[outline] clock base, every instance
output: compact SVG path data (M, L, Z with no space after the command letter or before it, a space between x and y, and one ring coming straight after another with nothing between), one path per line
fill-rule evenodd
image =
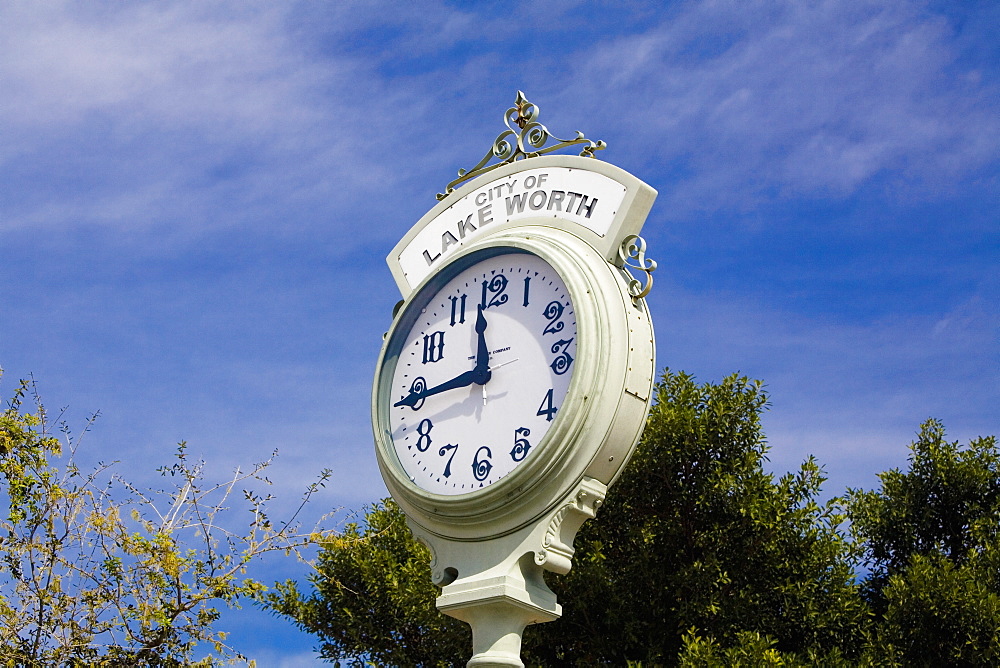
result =
M459 541L431 533L410 519L409 523L416 537L430 549L434 582L443 588L436 605L441 612L466 622L472 627L474 655L467 665L471 667L504 666L524 667L519 657L523 629L530 624L553 621L561 616L563 610L542 577L544 569L564 575L571 569L574 537L584 521L594 517L605 497L607 486L594 478L584 477L566 497L534 522L517 531L480 542Z
M464 583L461 591L446 591L438 600L439 611L468 623L472 627L473 639L473 656L466 665L470 667L525 667L520 658L521 641L524 628L530 624L553 621L561 616L561 608L551 591L539 591L533 587L525 588L518 578L498 577L479 581L475 583Z

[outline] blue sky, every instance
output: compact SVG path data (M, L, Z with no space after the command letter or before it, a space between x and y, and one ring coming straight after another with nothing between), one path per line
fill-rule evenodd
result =
M321 467L333 468L334 480L313 511L358 507L385 494L375 463L368 416L371 376L397 293L383 258L459 169L476 163L497 134L518 88L540 107L542 120L557 137L581 131L610 145L600 156L645 180L661 193L644 228L650 256L660 263L650 303L657 335L658 364L714 381L735 371L766 381L773 405L765 420L774 470L785 471L813 453L830 473L827 493L876 484L876 472L905 464L906 447L925 418L940 417L955 440L1000 432L1000 6L992 2L937 3L907 2L446 3L0 3L0 363L5 397L20 377L33 373L51 410L65 405L72 425L101 410L86 456L118 460L133 480L148 481L182 438L219 473L281 451L271 479L289 503ZM236 644L268 665L307 665L312 641L279 621L254 612L231 619ZM274 578L299 575L298 567L275 563Z

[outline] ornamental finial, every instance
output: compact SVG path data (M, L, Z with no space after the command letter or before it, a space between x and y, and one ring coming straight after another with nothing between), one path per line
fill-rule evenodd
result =
M551 134L545 126L538 122L539 108L528 100L522 91L518 90L515 100L515 106L508 109L504 116L504 122L508 129L500 134L482 160L470 170L460 169L457 178L448 184L444 193L439 193L436 198L441 201L454 191L455 187L471 179L518 159L535 157L576 144L586 144L579 156L594 157L594 152L606 148L605 142L589 140L578 130L574 139L560 139ZM558 143L548 147L544 147L550 137ZM499 162L486 166L491 158L497 158ZM507 140L516 136L516 146Z

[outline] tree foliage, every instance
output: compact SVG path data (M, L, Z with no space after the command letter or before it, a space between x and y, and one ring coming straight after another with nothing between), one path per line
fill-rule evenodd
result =
M994 437L974 439L965 449L956 442L947 442L943 425L934 419L922 424L918 439L910 445L909 471L894 469L880 474L881 490L848 490L853 530L865 548L865 556L871 571L870 584L877 588L892 574L908 566L913 555L942 555L955 564L961 564L974 557L995 534L1000 506L1000 457Z
M966 448L946 440L943 425L934 419L923 424L917 440L910 446L909 470L894 469L880 474L881 490L848 490L851 525L870 571L864 582L864 593L877 620L872 633L869 655L907 665L996 665L1000 660L1000 457L994 437L974 439Z
M53 435L33 383L23 381L0 416L0 494L8 509L0 521L0 660L6 665L191 665L198 651L211 652L200 664L243 658L225 643L226 633L215 629L219 603L237 607L242 599L259 599L266 587L246 575L248 567L266 552L297 549L311 539L292 523L273 523L267 515L267 498L241 488L247 482L267 483L263 475L270 459L219 484L205 482L201 463L191 461L182 443L173 464L159 470L170 484L166 491L143 491L114 474L109 464L85 473L74 462L81 435L73 439L64 425L65 442ZM225 507L240 493L253 519L246 531L236 532L226 529ZM66 448L68 455L62 470L51 463ZM325 475L306 492L303 502L325 481ZM25 401L34 399L34 411L24 409Z
M428 551L414 539L398 506L389 498L367 509L364 528L356 523L349 524L341 534L326 541L318 559L316 574L311 580L312 592L304 597L294 581L278 584L268 598L274 610L295 620L296 625L321 638L320 652L323 657L357 665L414 666L465 665L471 642L471 631L465 623L438 613L433 603L439 591L432 583Z
M667 372L656 387L656 400L638 448L595 519L585 524L577 537L573 569L566 576L546 576L563 605L563 618L525 630L522 656L528 665L839 666L996 665L1000 660L1000 461L994 438L976 439L967 448L946 441L942 425L929 420L912 446L909 470L883 472L879 491L849 490L845 496L819 502L823 473L811 457L796 471L775 479L763 469L767 448L759 420L768 400L759 383L734 375L717 384L696 384L688 374ZM346 536L326 542L308 593L287 582L269 599L272 607L321 639L323 656L361 665L366 660L401 666L463 666L470 650L467 627L436 613L426 553L407 531L401 511L389 500L370 508L363 525L353 525Z
M811 459L797 473L775 480L761 468L766 448L759 421L767 399L759 384L734 375L717 385L697 385L689 375L667 373L657 387L657 399L638 450L610 493L597 519L586 523L576 541L575 565L567 576L547 578L565 608L562 619L526 630L522 654L528 665L624 665L628 662L672 663L685 647L683 638L692 631L719 647L737 645L751 631L782 651L826 656L853 649L863 609L847 558L850 550L839 527L842 516L836 505L816 501L823 477ZM325 544L308 596L288 582L271 601L277 610L322 639L322 656L339 659L372 657L390 665L464 665L470 648L467 627L436 613L426 554L408 534L400 510L388 501L368 512L366 528ZM390 632L407 633L406 641Z
M759 382L732 375L718 384L697 385L689 375L666 373L656 388L656 401L637 450L619 481L612 488L597 520L586 523L577 538L574 568L567 576L549 579L565 608L561 621L528 629L532 652L546 665L571 662L581 665L673 662L683 648L682 638L690 631L727 647L738 642L742 634L753 633L776 640L775 649L790 653L849 651L856 646L858 626L863 615L849 561L849 547L839 526L843 518L837 504L816 501L824 478L813 459L777 481L761 467L767 449L759 420L768 400Z

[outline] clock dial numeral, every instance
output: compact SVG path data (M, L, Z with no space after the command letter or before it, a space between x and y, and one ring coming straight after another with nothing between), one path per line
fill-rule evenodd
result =
M416 448L421 452L426 452L429 448L432 442L430 435L430 432L433 427L432 420L424 418L418 425L417 430L419 437L416 444Z
M445 457L447 453L451 449L451 454L447 461L443 474L445 478L449 478L451 475L451 464L457 452L458 444L448 444L441 447L439 451L439 456Z
M526 457L531 446L526 437L530 434L530 429L523 427L515 429L514 436L514 446L510 452L511 459L516 462L520 462Z
M557 354L557 356L550 365L556 375L563 375L568 371L573 361L573 359L568 352L569 345L572 343L573 339L563 340L558 341L551 346L551 352Z
M490 449L486 446L481 446L476 453L472 463L472 471L475 479L481 482L485 481L489 476L493 466L490 460L492 456Z
M526 307L529 305L529 285L532 277L525 277L524 280L523 306Z
M444 331L436 331L423 337L423 364L437 362L443 358L444 340Z
M499 306L507 302L509 297L505 292L508 282L507 277L502 273L497 273L492 279L484 280L482 284L482 298L481 305L484 310L493 306Z
M561 302L557 301L552 301L546 307L543 313L544 317L550 320L542 334L556 334L564 328L564 323L560 320L565 308Z
M547 421L552 421L556 412L559 409L553 405L553 389L549 389L546 394L536 414L538 416L545 416Z
M460 296L452 296L449 298L451 301L451 311L450 326L455 326L456 323L461 324L465 322L465 313L467 294L463 294Z

